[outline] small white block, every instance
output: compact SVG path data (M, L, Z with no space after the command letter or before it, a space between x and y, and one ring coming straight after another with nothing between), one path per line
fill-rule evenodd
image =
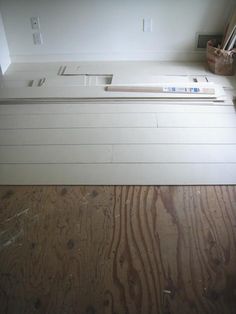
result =
M143 21L143 32L152 32L153 24L152 26L153 22L152 24L152 18L144 18Z
M35 45L41 45L42 43L42 37L41 33L37 32L38 33L33 33L33 41Z
M40 28L40 26L39 17L31 17L30 21L31 23L31 28L34 30L39 30Z

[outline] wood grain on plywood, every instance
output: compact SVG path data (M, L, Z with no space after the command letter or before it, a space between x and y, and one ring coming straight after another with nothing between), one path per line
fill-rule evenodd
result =
M0 187L1 208L0 215L1 226L0 241L0 300L2 313L21 314L43 313L72 314L115 314L157 314L197 314L234 314L236 305L235 301L236 279L235 265L236 261L236 187L157 187L153 186L109 187L71 187L67 186L55 187L9 187Z

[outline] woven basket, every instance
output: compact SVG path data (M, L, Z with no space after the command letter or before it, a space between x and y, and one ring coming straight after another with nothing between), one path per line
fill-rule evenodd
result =
M210 40L207 44L207 60L210 71L216 74L221 75L230 76L234 75L235 71L234 62L234 54L231 52L226 51L216 47L216 42Z

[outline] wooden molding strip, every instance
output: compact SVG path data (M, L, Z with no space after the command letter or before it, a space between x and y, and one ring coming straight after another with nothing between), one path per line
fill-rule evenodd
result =
M190 87L170 87L150 86L107 86L104 90L111 92L132 92L151 93L155 93L176 94L183 94L196 95L200 94L209 95L215 95L215 90L214 88Z

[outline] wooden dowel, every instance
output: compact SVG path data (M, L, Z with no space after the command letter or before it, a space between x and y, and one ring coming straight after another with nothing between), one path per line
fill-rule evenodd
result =
M172 90L172 87L168 87L142 86L107 86L104 90L111 92L129 92L150 93L158 93L179 94L186 94L195 95L199 94L214 95L215 93L215 89L213 88L191 87L178 87L177 86L175 90Z

